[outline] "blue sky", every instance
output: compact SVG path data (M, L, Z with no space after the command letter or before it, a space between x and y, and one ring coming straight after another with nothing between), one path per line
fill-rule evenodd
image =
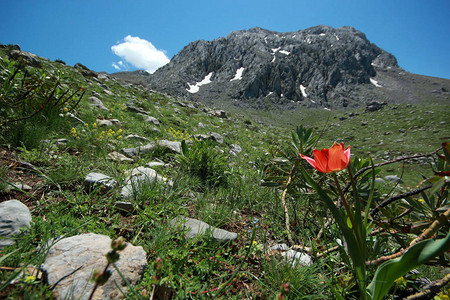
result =
M251 28L256 26L279 32L295 31L322 24L334 27L351 26L365 33L371 42L396 56L401 67L410 72L431 76L450 78L450 0L408 0L380 0L376 1L356 0L270 0L187 1L183 0L145 1L141 0L0 0L0 44L19 44L22 49L50 59L63 59L69 66L79 62L96 71L114 72L120 69L136 70L136 66L151 71L169 60L190 42L201 39L210 40L227 35L232 31Z

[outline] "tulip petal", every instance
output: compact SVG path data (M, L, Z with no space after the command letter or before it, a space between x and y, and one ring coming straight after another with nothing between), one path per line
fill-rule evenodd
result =
M343 143L340 144L334 143L332 147L329 149L328 166L331 171L338 171L343 169L345 164L345 160L346 158L344 154Z
M326 173L330 172L329 168L328 167L328 149L322 149L322 151L316 150L317 149L313 150L314 158L316 165L316 169L321 172Z
M317 166L315 160L312 158L307 156L301 155L301 158L306 160L313 168L317 169Z
M345 149L344 154L346 158L346 165L347 167L350 161L350 157L351 155L350 150L350 146L349 146Z

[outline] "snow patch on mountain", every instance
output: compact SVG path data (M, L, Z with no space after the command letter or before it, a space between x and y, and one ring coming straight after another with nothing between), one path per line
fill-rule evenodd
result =
M244 67L240 67L242 68L237 69L235 76L229 81L240 80L242 79L243 70L244 72L245 68Z
M189 87L189 89L185 89L190 93L197 93L199 90L200 86L211 83L211 78L213 74L213 72L212 72L205 76L205 77L202 81L195 83L197 84L192 85L188 83Z

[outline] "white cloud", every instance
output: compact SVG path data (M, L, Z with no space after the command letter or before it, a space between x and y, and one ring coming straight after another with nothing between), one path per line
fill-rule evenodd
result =
M152 74L157 69L170 61L163 50L159 50L150 42L141 38L128 35L124 39L123 41L111 47L113 53L124 59L127 62L139 69L143 69ZM124 61L120 61L117 63L112 63L113 67L119 70L125 67Z

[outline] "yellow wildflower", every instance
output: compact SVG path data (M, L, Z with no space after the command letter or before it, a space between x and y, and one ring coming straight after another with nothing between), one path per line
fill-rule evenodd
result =
M92 127L95 128L97 128L97 124L95 123L93 123Z
M36 279L36 277L31 275L27 276L25 279L25 283L31 283L35 281Z

